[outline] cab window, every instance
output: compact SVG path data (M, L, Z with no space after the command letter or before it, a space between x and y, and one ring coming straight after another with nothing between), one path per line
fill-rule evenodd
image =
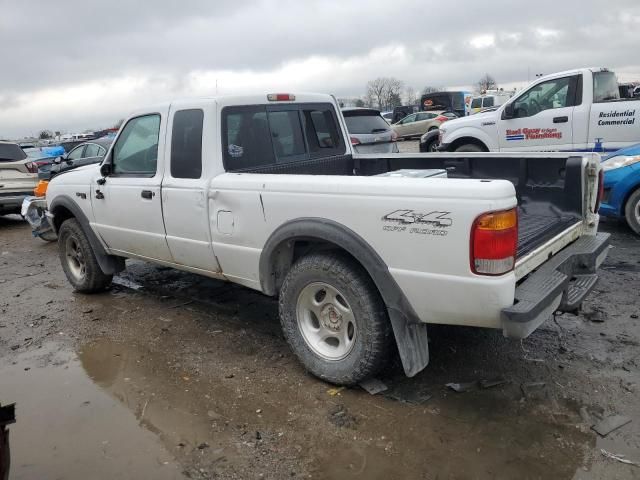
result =
M473 98L472 102L471 103L471 108L481 108L482 106L482 98L478 97L479 98Z
M576 77L564 77L562 78L554 79L538 84L514 101L514 110L515 118L531 117L545 110L574 106Z
M171 147L171 176L174 178L180 178L197 179L201 177L202 171L202 144L203 122L204 112L200 109L187 109L178 111L174 114L173 121Z
M482 104L483 108L493 107L494 105L494 97L490 96L491 97L484 97Z
M153 175L156 173L157 163L158 144L160 125L160 115L154 114L133 118L125 125L113 149L113 174Z

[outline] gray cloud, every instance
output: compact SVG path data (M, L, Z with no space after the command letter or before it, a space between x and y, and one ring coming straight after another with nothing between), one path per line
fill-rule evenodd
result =
M606 65L640 76L640 65L635 54L640 18L640 6L636 0L619 0L606 3L594 0L518 2L499 0L488 5L470 0L426 5L423 0L369 1L310 0L306 1L232 0L177 2L173 0L92 2L69 0L61 2L0 0L0 104L12 111L11 124L0 114L0 134L47 127L43 123L56 121L56 112L43 110L42 119L26 118L26 106L37 92L46 90L50 96L89 82L106 83L127 77L145 79L141 98L153 100L164 91L167 98L191 93L189 80L194 72L226 72L270 74L293 62L305 62L312 58L325 58L336 63L333 73L321 72L304 82L304 89L350 95L362 93L367 79L379 76L395 76L418 89L425 85L471 85L486 71L504 83L526 81L527 70L546 73L586 65ZM60 123L71 128L68 118L74 117L74 122L105 121L114 115L113 109L83 111L81 102ZM299 85L296 79L282 78L279 83ZM226 94L233 92L234 84L224 85ZM118 105L118 97L104 100ZM261 83L256 83L254 90L261 91Z

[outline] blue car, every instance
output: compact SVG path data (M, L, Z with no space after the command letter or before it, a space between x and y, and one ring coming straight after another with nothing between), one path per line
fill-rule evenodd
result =
M614 152L604 158L602 164L604 171L604 196L598 213L604 216L625 219L628 224L634 232L640 235L640 143Z

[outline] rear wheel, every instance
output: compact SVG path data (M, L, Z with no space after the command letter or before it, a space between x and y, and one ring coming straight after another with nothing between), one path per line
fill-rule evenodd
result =
M326 253L319 253L306 256L297 261L287 275L280 292L280 317L284 335L296 356L311 373L324 380L341 385L356 384L373 375L383 366L389 355L391 333L386 308L374 284L362 267L345 255Z
M483 152L482 148L475 144L464 144L458 147L457 147L455 151L458 152Z
M92 293L104 290L112 282L112 275L107 275L103 273L98 263L92 248L86 235L79 223L75 218L64 220L60 228L58 237L59 255L63 269L69 281L76 291L84 293Z
M627 222L630 227L635 233L640 235L640 189L637 189L629 198L625 206L625 217Z

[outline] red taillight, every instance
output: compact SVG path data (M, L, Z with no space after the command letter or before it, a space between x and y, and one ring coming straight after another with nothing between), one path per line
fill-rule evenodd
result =
M295 95L291 94L281 93L277 93L273 94L268 94L266 98L270 101L295 101Z
M598 191L597 195L595 208L594 213L598 213L600 205L604 195L604 173L602 169L599 171L598 182Z
M37 173L38 171L38 166L36 163L32 162L28 162L24 164L27 169L29 173Z
M391 142L396 142L398 137L398 135L393 129L391 132Z
M514 269L516 257L518 236L518 223L517 208L504 211L486 213L478 217L473 224L471 232L471 243L470 262L472 271L477 274L486 275L501 275Z
M359 145L361 143L359 139L357 137L351 136L350 135L350 140L352 145Z
M449 118L445 116L441 115L435 118L435 120L442 122L444 122L448 120Z

